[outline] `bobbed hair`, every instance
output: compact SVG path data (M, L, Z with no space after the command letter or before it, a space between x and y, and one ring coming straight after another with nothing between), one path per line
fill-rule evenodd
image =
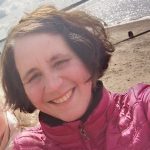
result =
M69 12L61 11L63 10L57 10L55 7L47 5L49 6L42 6L37 9L20 20L20 21L10 32L7 39L2 54L1 61L2 67L1 65L2 71L2 84L5 94L6 99L6 103L14 110L18 109L26 113L32 113L36 109L35 107L28 98L26 94L21 80L18 72L16 66L14 58L14 47L16 39L33 34L45 33L48 34L57 34L63 37L64 39L74 52L80 59L91 74L91 79L94 85L97 79L103 76L104 72L108 68L108 64L111 57L111 54L114 50L112 44L108 41L106 33L101 20L86 13L82 11L77 11L77 10Z

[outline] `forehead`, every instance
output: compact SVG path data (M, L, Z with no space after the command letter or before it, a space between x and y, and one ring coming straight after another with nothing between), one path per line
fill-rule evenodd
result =
M49 53L47 54L51 55L55 54L59 52L60 53L72 53L72 51L70 47L68 45L64 39L61 35L48 34L44 34L44 33L42 34L38 34L28 35L24 37L20 38L17 39L15 43L14 50L15 60L18 56L21 57L28 57L28 55L35 55L35 56L39 54L40 53L44 54L45 53Z
M58 48L60 44L62 46L68 47L68 44L67 44L62 36L57 34L56 35L54 34L38 33L34 34L30 34L23 37L20 37L16 39L15 45L14 50L15 48L15 53L19 48L19 51L21 51L29 49L31 50L31 51L35 49L33 48L40 49L41 47L54 48Z
M51 59L53 57L57 55L61 56L62 55L75 55L71 49L65 41L62 36L58 35L50 34L35 34L31 35L28 35L24 37L20 38L17 39L14 48L14 57L17 68L21 69L26 66L28 66L28 67L38 63L40 64L41 62L46 60L47 61Z

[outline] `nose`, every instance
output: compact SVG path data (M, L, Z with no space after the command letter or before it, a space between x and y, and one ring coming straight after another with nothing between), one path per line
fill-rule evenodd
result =
M63 81L62 77L56 73L50 73L52 74L47 74L45 77L44 84L44 88L46 93L51 93L59 90L59 89L62 85Z

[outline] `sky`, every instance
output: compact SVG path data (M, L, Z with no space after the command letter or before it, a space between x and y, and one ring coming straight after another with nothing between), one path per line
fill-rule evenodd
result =
M83 5L78 6L77 9L85 10L102 19L108 24L112 25L116 25L118 23L124 23L144 17L150 16L150 0L88 0L88 2L83 4ZM8 33L12 26L13 26L18 23L18 22L24 14L33 10L39 6L45 4L50 4L54 5L59 9L61 9L70 5L77 2L82 1L80 0L0 0L0 40L6 38ZM3 44L5 42L0 42L0 51Z
M7 33L11 26L15 25L26 12L29 12L33 10L39 6L43 4L50 4L54 5L58 8L60 9L70 5L71 4L81 0L0 0L0 39L5 38L7 35Z

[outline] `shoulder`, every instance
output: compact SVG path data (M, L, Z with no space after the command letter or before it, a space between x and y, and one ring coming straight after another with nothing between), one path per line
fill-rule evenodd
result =
M127 92L123 93L111 93L110 100L110 110L111 114L110 112L111 115L113 111L116 110L120 111L125 108L131 109L134 108L134 110L136 106L141 107L140 110L144 112L148 112L148 110L150 115L150 85L141 83L138 84L128 89Z
M138 102L142 104L146 104L150 103L150 85L141 83L139 84L138 84L135 86L129 89L128 94L128 95L131 100L129 101L132 101L132 99L135 99L135 102L139 103Z
M140 90L138 90L140 91L136 93L137 97L137 99L141 102L141 106L143 109L145 114L148 121L150 122L150 85L146 84L139 84L137 85Z
M127 92L122 94L117 94L119 93L112 94L113 96L113 101L114 103L113 108L114 108L120 111L123 109L126 109L133 110L137 113L139 113L139 112L143 114L143 113L145 114L148 121L150 121L150 85L148 84L147 84L140 83L130 88Z
M129 88L127 92L121 94L119 93L112 93L112 97L115 102L117 103L126 102L130 104L131 105L137 102L146 102L150 101L150 85L141 83L140 83L136 85L130 88Z
M129 93L130 92L132 93L136 96L134 97L141 98L144 96L144 97L149 95L150 93L150 85L148 84L138 83L140 84L138 84L135 86L129 89Z
M44 145L46 137L45 136L39 124L38 126L30 128L27 129L21 132L15 139L13 145L14 143L14 149L29 148L33 148L34 150L35 146L37 148L42 146L43 145Z

